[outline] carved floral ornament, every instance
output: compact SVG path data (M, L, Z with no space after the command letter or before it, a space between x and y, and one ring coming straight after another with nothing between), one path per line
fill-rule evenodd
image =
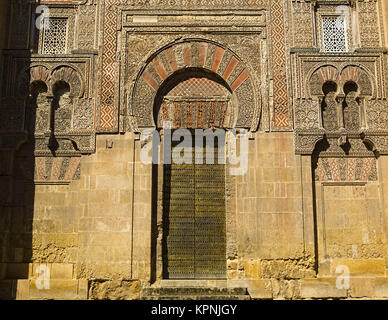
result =
M130 90L128 98L129 104L129 115L132 120L134 129L158 126L157 125L162 98L176 85L191 78L204 78L222 85L230 94L230 98L233 102L233 106L235 118L229 122L235 127L248 128L252 130L257 130L261 111L260 101L256 82L252 76L251 69L233 52L220 44L202 39L186 39L167 45L147 59Z

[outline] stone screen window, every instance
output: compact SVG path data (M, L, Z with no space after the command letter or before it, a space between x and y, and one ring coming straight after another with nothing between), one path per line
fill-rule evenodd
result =
M43 41L43 45L42 54L66 54L67 36L67 30L68 20L65 18L49 18L47 22L48 28L44 28Z
M322 48L324 52L332 53L336 53L345 52L348 50L347 45L345 22L344 16L328 16L326 17L322 17Z

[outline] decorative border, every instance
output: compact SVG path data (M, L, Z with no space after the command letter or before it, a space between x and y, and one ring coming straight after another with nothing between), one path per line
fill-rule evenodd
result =
M271 30L272 60L273 88L274 95L273 100L273 129L291 129L291 116L289 100L289 84L287 78L288 71L287 70L288 61L287 57L286 46L285 14L284 12L286 5L282 0L271 0L270 13L270 18L271 22L270 26Z
M118 97L119 85L119 65L117 56L119 16L118 12L120 5L136 6L141 4L140 1L134 0L130 1L124 0L105 0L103 7L103 15L104 25L103 30L101 71L100 88L100 98L96 99L97 119L98 119L96 129L100 132L117 132L119 129L118 113L119 115L119 101ZM287 2L283 0L258 0L236 1L228 1L228 7L234 7L243 8L252 7L256 8L259 6L265 7L270 6L270 11L272 46L272 67L274 86L274 104L273 127L276 130L288 130L292 126L289 98L289 88L287 67L288 63L287 57L286 46L285 11L287 6ZM201 8L210 7L214 7L213 1L190 1L193 6L189 6L189 2L183 5L182 1L176 0L174 1L161 1L158 3L151 1L149 6L159 5L159 7L183 8L186 6L190 8L201 3Z

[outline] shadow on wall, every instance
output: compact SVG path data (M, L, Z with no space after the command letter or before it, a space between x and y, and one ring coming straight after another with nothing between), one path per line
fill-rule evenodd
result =
M18 279L27 279L29 275L29 265L32 261L32 227L34 211L34 183L35 161L34 155L35 143L34 133L35 131L37 106L42 97L48 90L47 86L42 82L37 81L30 84L29 66L31 59L31 49L37 48L31 35L39 32L31 18L31 11L34 12L37 5L28 0L2 0L0 4L0 161L0 299L17 299ZM17 76L21 70L26 70L26 76L21 79ZM31 28L35 29L31 33Z

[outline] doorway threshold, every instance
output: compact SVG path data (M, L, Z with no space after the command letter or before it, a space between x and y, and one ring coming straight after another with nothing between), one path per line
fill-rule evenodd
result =
M209 279L183 279L185 280L178 279L180 280L174 279L165 279L160 281L160 287L189 287L210 288L208 287L226 288L228 283L229 282L225 279L207 280Z

